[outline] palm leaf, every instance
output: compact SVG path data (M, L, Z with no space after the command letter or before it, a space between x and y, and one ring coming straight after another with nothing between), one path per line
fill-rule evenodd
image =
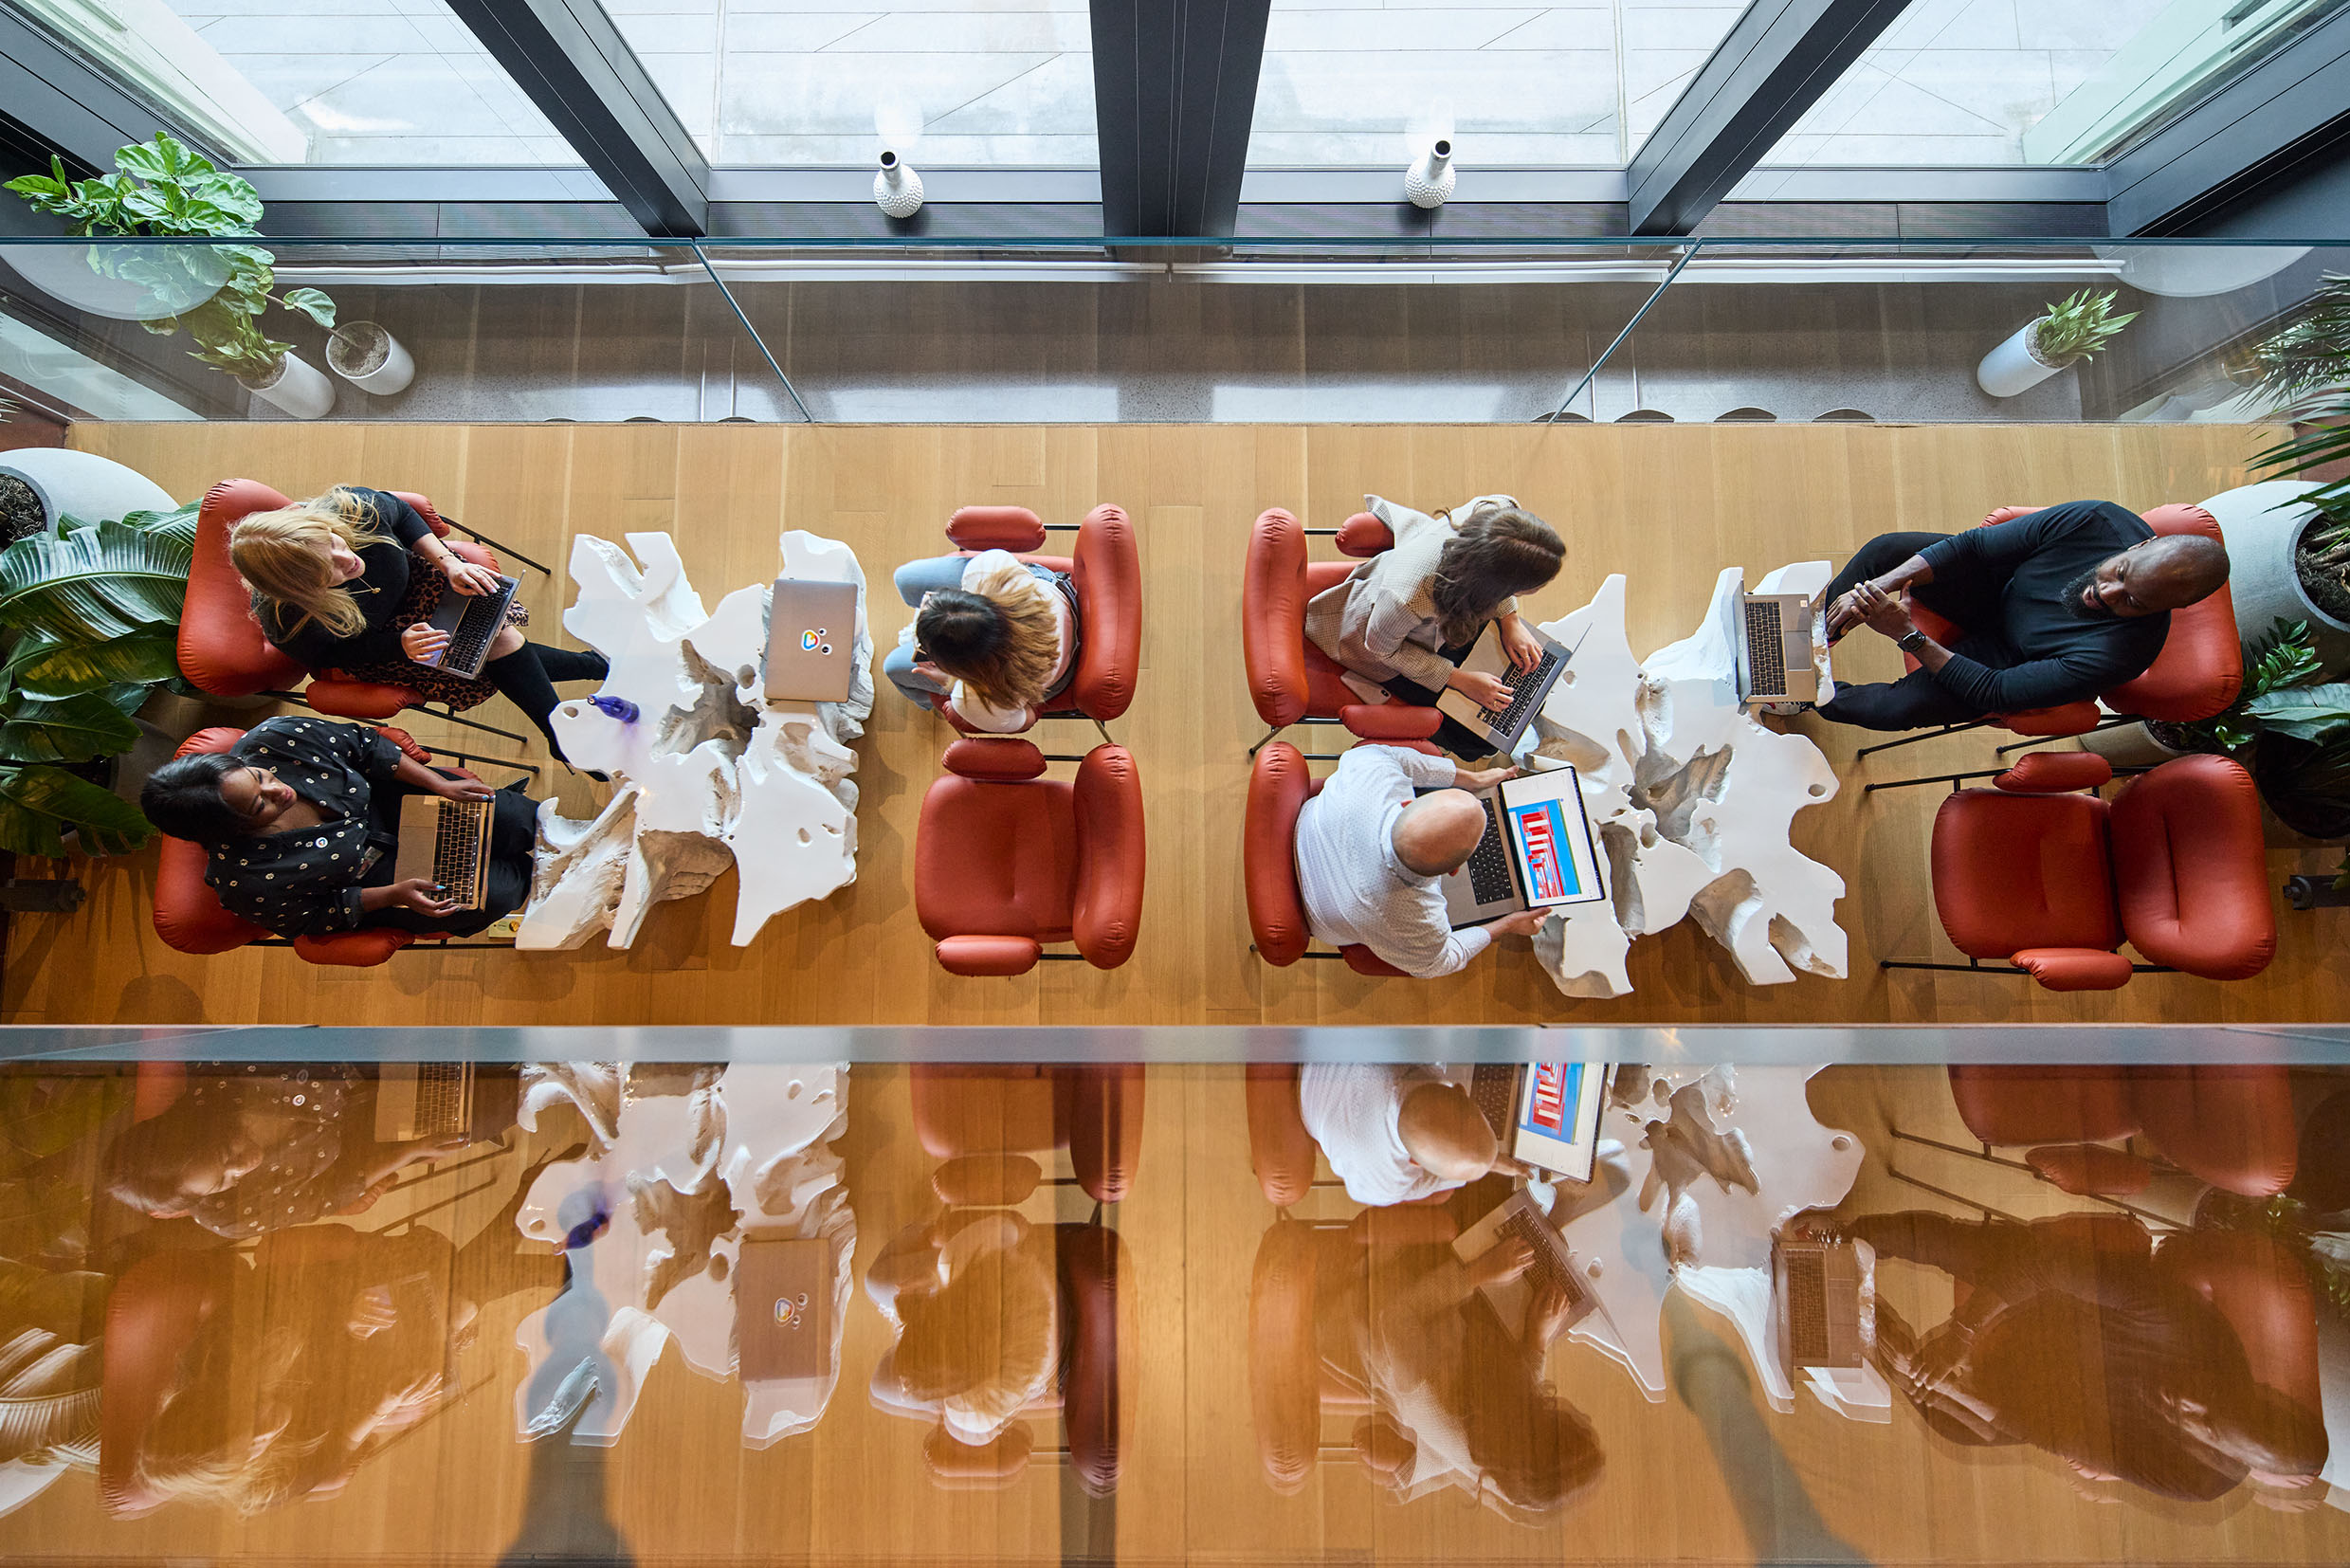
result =
M182 611L193 548L167 530L143 530L106 520L87 525L64 518L57 535L27 538L0 552L0 626L44 631L64 641L100 642L134 635L154 627L176 626Z
M0 675L0 684L37 698L62 698L128 683L142 686L168 680L178 673L175 635L167 629L100 643L67 642L41 632L27 633L20 640Z
M63 859L68 854L60 833L74 830L85 853L122 854L137 850L156 831L137 808L97 785L50 766L0 766L0 850Z
M140 738L137 724L114 699L117 687L54 700L17 693L0 706L0 760L21 763L82 762L128 751ZM143 687L127 688L143 696Z

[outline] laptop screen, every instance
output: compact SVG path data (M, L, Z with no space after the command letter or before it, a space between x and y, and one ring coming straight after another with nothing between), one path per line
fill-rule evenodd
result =
M1597 901L1607 896L1574 768L1562 767L1503 784L1501 792L1502 813L1527 907L1546 907Z

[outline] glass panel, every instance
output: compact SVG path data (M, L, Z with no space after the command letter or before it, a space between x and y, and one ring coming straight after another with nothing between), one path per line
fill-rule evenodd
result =
M88 55L111 75L203 137L233 162L253 164L483 165L579 166L579 157L442 0L17 0L16 7Z
M1438 137L1449 138L1464 166L1615 165L1636 150L1745 7L1745 0L1656 4L1649 0L1516 9L1369 0L1273 0L1248 160L1251 167L1405 166Z
M45 1562L516 1562L1041 1564L1654 1563L1775 1563L2040 1564L2115 1559L2147 1564L2350 1560L2350 1516L2333 1506L2350 1181L2350 1070L2327 1061L2205 1066L1785 1065L1611 1057L1597 1029L1576 1031L1594 1060L1542 1064L1530 1030L1501 1043L1521 1060L1441 1068L1394 1061L1438 1031L1397 1030L1384 1060L1199 1065L938 1065L917 1030L912 1063L781 1058L628 1059L610 1033L571 1035L572 1057L417 1066L418 1039L333 1030L360 1054L329 1056L317 1032L145 1043L150 1058L0 1067L0 1301L11 1413L0 1543ZM2087 1030L2007 1043L2032 1058L2116 1055ZM111 1055L86 1037L17 1030L9 1051ZM1342 1058L1389 1030L1302 1030ZM1151 1048L1140 1030L1073 1048Z
M1765 166L2077 164L2097 162L2143 136L2342 4L2342 0L2106 0L2095 6L2031 4L2015 0L1917 0L1761 160Z
M711 163L752 166L870 165L882 147L895 148L909 164L1092 167L1099 159L1087 0L925 0L871 9L782 0L745 5L715 0L602 0L609 14Z

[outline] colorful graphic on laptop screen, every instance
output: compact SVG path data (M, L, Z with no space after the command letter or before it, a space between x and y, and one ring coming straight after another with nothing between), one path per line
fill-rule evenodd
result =
M1572 897L1582 891L1566 838L1566 830L1559 801L1552 800L1507 808L1523 850L1530 905Z
M1586 1065L1579 1063L1559 1064L1553 1063L1533 1065L1533 1082L1523 1108L1523 1129L1570 1143L1576 1140L1575 1122Z

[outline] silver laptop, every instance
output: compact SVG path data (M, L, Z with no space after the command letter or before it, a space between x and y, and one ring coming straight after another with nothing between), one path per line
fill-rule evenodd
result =
M1570 1304L1567 1326L1571 1327L1596 1309L1597 1298L1562 1234L1522 1188L1453 1241L1455 1255L1466 1264L1507 1238L1523 1239L1534 1249L1535 1264L1520 1279L1479 1287L1512 1337L1522 1337L1526 1309L1536 1288L1546 1281L1556 1282Z
M1541 1063L1534 1064L1479 1064L1473 1067L1467 1092L1503 1149L1515 1158L1574 1182L1588 1182L1592 1176L1609 1071L1605 1065L1581 1063Z
M1867 1269L1853 1243L1775 1237L1772 1249L1773 1289L1771 1302L1775 1346L1781 1370L1792 1379L1799 1371L1811 1368L1852 1368L1862 1365L1868 1340L1873 1338L1873 1293L1868 1287Z
M844 702L850 694L853 673L857 590L854 583L777 578L774 585L763 674L765 698L770 701Z
M1486 814L1485 832L1466 864L1440 879L1453 929L1485 923L1521 909L1556 907L1598 901L1608 896L1574 768L1563 766L1507 781L1480 798Z
M1803 594L1755 594L1744 592L1741 582L1740 612L1732 621L1736 639L1738 690L1741 703L1816 702L1820 686L1813 638L1813 604Z
M1503 682L1508 695L1505 706L1498 712L1482 708L1468 698L1448 687L1440 694L1436 704L1439 710L1487 741L1496 751L1507 753L1514 749L1572 657L1572 651L1537 629L1536 634L1544 647L1543 658L1533 670L1520 671L1501 646L1498 621L1490 622L1457 667L1494 675Z

